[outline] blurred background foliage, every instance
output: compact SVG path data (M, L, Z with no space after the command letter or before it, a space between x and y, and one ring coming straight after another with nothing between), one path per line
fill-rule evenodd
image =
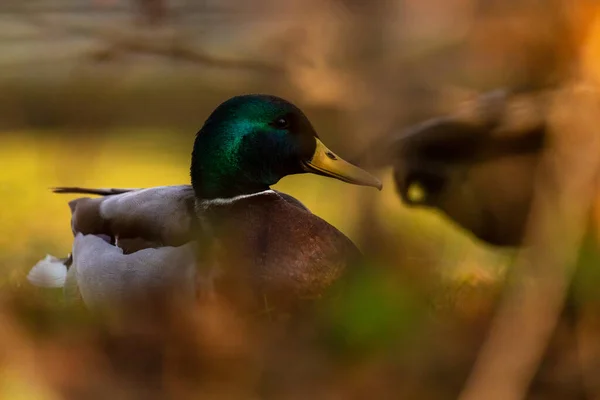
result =
M145 187L189 182L189 158L194 135L214 107L232 95L253 92L271 93L289 99L304 110L326 144L344 158L354 160L376 140L424 118L450 111L470 95L498 87L540 88L560 82L570 67L576 44L586 26L586 3L557 0L252 0L28 0L3 0L0 5L0 260L4 305L1 309L3 337L2 364L13 366L0 373L0 398L61 398L51 388L77 386L67 378L72 371L48 373L50 366L66 363L83 368L72 379L81 379L97 360L78 343L65 347L71 336L60 334L54 343L31 336L45 323L22 322L43 317L19 302L32 297L24 277L31 266L46 254L67 255L72 241L66 197L51 194L47 189L54 186L112 187ZM455 398L480 342L513 251L484 246L435 211L404 208L395 192L390 170L381 170L384 188L381 193L316 176L292 176L284 179L275 187L297 197L316 213L345 233L383 267L361 284L342 307L331 311L333 348L339 346L338 333L369 356L340 369L326 383L314 384L313 395L331 398L364 398L367 393L414 399ZM537 398L568 398L575 377L555 371L562 362L551 362L546 377L541 377ZM280 392L273 388L276 398L304 398L296 380ZM29 317L14 319L14 306ZM48 305L61 296L49 295Z

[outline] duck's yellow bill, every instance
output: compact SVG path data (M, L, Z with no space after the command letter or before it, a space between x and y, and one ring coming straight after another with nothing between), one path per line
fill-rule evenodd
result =
M375 187L381 191L382 185L381 181L366 171L347 162L335 154L324 145L319 139L315 138L316 142L316 148L312 158L308 161L303 162L303 166L306 172L332 177L345 182L359 185Z

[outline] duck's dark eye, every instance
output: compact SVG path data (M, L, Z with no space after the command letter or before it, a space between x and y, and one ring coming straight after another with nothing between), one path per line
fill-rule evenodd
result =
M274 121L274 126L279 129L284 129L289 127L289 123L287 119L282 117L280 117Z

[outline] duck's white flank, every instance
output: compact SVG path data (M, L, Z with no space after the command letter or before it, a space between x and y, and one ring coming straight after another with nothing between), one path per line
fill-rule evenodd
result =
M202 204L207 205L219 205L230 204L236 201L247 198L268 194L275 194L275 191L271 189L268 189L263 191L249 194L241 195L236 196L228 198L216 198L208 200L202 200Z
M48 254L44 259L40 260L30 271L27 276L28 281L34 286L48 288L59 288L64 286L67 274L67 267L61 260Z

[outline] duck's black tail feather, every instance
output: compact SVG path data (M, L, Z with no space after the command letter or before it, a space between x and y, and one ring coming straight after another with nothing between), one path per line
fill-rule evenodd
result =
M104 196L121 194L137 190L132 188L92 188L70 187L55 187L50 189L55 193L62 194L88 194Z

